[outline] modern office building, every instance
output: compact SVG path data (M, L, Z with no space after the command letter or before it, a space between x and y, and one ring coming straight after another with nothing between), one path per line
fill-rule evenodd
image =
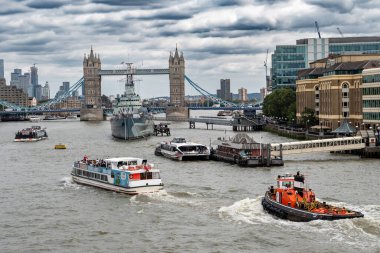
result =
M217 90L217 97L218 97L224 100L230 101L232 98L232 93L230 91L230 79L220 79L220 82L221 88Z
M5 78L4 73L4 60L2 59L0 59L0 79L4 79Z
M364 114L369 119L374 117L379 114L373 114L376 110L379 111L376 107L365 109L361 105L376 105L377 102L364 102L377 99L366 93L378 92L372 87L375 83L370 84L369 79L373 78L368 74L369 78L364 78L367 86L362 86L363 78L363 74L369 69L380 67L380 54L362 54L360 55L331 55L327 58L321 59L310 64L310 68L299 71L298 76L299 80L296 81L296 113L297 121L301 121L302 114L306 108L313 109L321 127L333 130L337 128L344 119L359 128L362 124ZM362 88L364 94L367 96L362 97Z
M63 82L61 86L60 86L58 91L55 96L55 98L57 98L63 95L70 90L70 82Z
M238 89L239 99L242 102L247 102L248 100L247 89L242 87L243 88Z
M36 90L38 83L38 69L38 68L34 66L36 65L30 67L31 79L32 93L32 97L36 97Z
M68 92L70 88L70 82L66 82L68 81L64 82L63 81L62 88L63 86L63 90L64 92Z
M271 57L272 61L271 76L272 88L275 89L284 86L290 86L295 87L297 76L297 72L302 69L308 68L309 64L319 59L325 58L332 54L339 54L343 55L347 54L351 55L356 54L376 54L380 53L380 37L341 37L339 38L324 38L318 39L314 38L302 39L296 41L296 45L277 45L275 50Z
M30 82L31 78L30 77L30 73L26 73L22 74L22 70L20 69L14 69L14 72L11 73L11 77L10 84L11 86L15 86L19 89L21 89L27 94L30 96L32 96L32 94L30 94L30 86L31 88Z
M46 80L45 86L43 87L42 88L42 95L41 100L49 100L50 98L50 89L49 84Z
M363 122L366 128L372 127L376 132L380 139L380 126L380 68L373 68L371 69L367 69L363 70L362 87L361 85L362 93L362 102L363 118Z

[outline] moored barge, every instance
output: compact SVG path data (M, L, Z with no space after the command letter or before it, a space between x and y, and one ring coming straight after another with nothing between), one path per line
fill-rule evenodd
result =
M344 207L336 207L316 200L314 192L310 189L307 189L304 184L304 176L298 172L295 176L288 174L281 176L279 175L277 179L277 187L275 188L271 186L262 199L262 207L268 212L280 218L293 221L304 222L315 220L332 220L364 217L364 215L360 212L349 210Z
M159 170L145 160L140 158L128 157L113 158L101 160L89 160L86 155L82 160L74 163L71 174L74 182L81 184L93 186L104 189L126 194L135 195L141 193L149 193L156 192L163 189L163 184L161 179Z
M218 160L237 164L241 166L255 167L264 166L282 166L283 164L282 156L275 156L271 155L270 150L270 144L257 143L250 137L245 133L238 133L233 138L228 140L219 138L214 144L217 144L216 148L212 148L211 154L210 158L214 160Z

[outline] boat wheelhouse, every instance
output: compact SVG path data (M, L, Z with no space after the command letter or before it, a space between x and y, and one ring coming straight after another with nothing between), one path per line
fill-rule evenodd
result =
M206 145L191 142L187 142L185 138L174 138L171 142L165 141L157 144L155 151L155 155L161 155L168 158L176 160L199 160L203 159L208 160L210 155L210 150Z
M304 222L304 221L321 220L330 220L365 217L362 213L355 211L349 210L344 207L336 207L325 203L327 202L322 202L317 201L314 192L305 186L305 177L301 174L298 171L296 175L287 174L282 176L279 175L277 179L277 188L271 186L262 199L262 207L268 212L278 217L285 219Z
M17 142L34 142L46 139L48 136L46 130L46 128L41 128L41 126L31 126L33 127L23 129L19 131L15 134L15 138L14 141Z
M75 162L71 174L74 182L81 184L93 186L117 192L133 195L141 193L147 193L156 192L164 188L160 175L159 169L155 168L154 165L141 158L127 157L112 158L101 160L90 160L85 156L83 160Z
M283 161L281 156L272 156L270 153L270 144L258 143L245 133L240 133L235 135L232 139L227 140L219 138L214 144L216 144L216 148L211 150L211 159L215 160L219 160L232 163L235 163L241 166L257 167L258 166L283 166Z

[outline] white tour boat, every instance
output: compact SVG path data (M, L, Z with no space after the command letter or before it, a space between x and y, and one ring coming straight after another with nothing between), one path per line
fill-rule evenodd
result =
M46 130L46 128L42 128L41 126L31 126L33 127L23 129L18 131L15 135L14 141L17 142L34 142L46 139L48 136Z
M197 160L204 159L208 160L210 155L210 151L209 147L205 146L206 145L190 142L186 142L185 138L175 138L170 142L165 141L157 144L155 151L155 155L161 155L168 158L176 160Z
M129 194L133 195L141 193L147 193L156 192L163 189L163 184L161 179L159 170L155 168L153 164L147 163L147 160L139 158L128 157L112 158L101 160L90 160L85 156L83 160L75 162L71 174L74 182L81 184L93 186L117 192Z

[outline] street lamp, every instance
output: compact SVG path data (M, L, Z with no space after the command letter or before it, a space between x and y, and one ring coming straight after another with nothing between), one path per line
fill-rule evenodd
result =
M324 135L323 134L322 129L323 121L320 121L320 136Z

